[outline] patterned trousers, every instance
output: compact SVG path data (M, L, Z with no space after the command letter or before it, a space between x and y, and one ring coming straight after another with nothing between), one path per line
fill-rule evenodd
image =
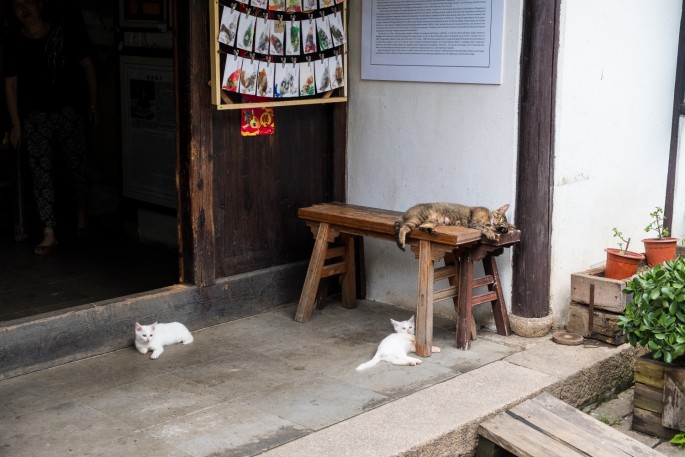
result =
M87 179L86 156L87 148L85 126L83 118L72 107L66 107L58 111L49 113L41 112L30 112L24 120L23 136L25 141L29 159L29 164L32 172L35 198L39 215L44 227L55 227L56 221L54 203L55 199L54 182L54 145L57 143L62 154L66 168L69 174L69 182L74 193L78 207L85 207L87 196Z

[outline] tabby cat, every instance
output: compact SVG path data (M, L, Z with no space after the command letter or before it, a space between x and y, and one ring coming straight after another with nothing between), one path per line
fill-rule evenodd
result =
M493 211L483 207L472 207L455 203L438 202L440 203L423 203L410 207L395 223L395 234L397 244L403 251L405 247L406 237L413 229L418 228L429 233L434 233L435 226L446 225L460 226L478 229L489 239L494 240L500 234L506 233L514 226L507 222L505 214L509 207L509 203Z

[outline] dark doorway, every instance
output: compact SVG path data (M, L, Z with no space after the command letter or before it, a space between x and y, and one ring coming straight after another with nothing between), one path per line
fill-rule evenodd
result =
M179 279L175 183L175 140L167 134L165 143L154 141L155 146L163 145L167 165L162 172L150 155L141 161L131 144L140 145L142 140L124 126L122 109L130 108L131 96L122 87L121 62L132 58L138 62L172 60L173 53L171 36L169 2L127 2L133 11L122 11L117 0L84 0L78 1L44 0L44 6L56 20L68 20L74 27L82 27L90 42L90 56L96 68L98 79L98 124L88 128L88 172L89 194L87 206L89 222L87 236L79 236L68 182L59 163L55 165L56 205L57 223L55 230L59 243L57 249L47 256L34 256L34 246L41 241L42 231L33 196L31 176L25 153L14 151L5 140L0 148L0 327L12 320L106 300L175 284ZM0 17L4 35L17 27L11 0L2 0ZM4 139L12 126L7 113L3 87L1 98L0 132ZM175 120L173 99L161 106L167 119ZM123 82L134 88L141 85L132 80ZM136 17L136 8L142 3L145 8Z

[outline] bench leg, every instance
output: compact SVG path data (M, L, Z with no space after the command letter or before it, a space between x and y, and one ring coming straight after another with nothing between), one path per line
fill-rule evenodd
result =
M500 279L496 263L496 257L492 255L487 255L483 261L484 274L488 275L492 275L494 279L494 284L488 286L489 291L496 291L497 299L492 301L492 309L497 331L499 335L510 336L512 333L504 300L500 282Z
M471 327L473 319L472 314L472 292L473 270L473 262L469 251L462 253L459 262L459 279L458 302L456 334L456 348L464 350L469 350L471 341Z
M345 251L344 261L345 263L345 273L342 274L342 294L342 304L344 308L352 309L357 307L356 298L356 267L355 254L355 236L343 234L341 238L344 245Z
M310 321L312 313L317 296L317 292L328 247L328 239L330 226L326 223L320 223L318 229L316 239L307 272L295 317L295 321L302 323Z
M418 300L416 318L416 355L424 357L431 357L433 330L433 302L434 272L431 248L431 243L428 241L421 240L419 246Z
M459 264L455 263L455 258L459 258L459 254L457 250L452 253L447 253L445 257L445 266L451 265L455 266L456 274L448 277L448 279L450 286L456 286L458 290L460 279ZM476 341L477 337L477 327L474 319L472 319L471 326L471 339ZM458 316L459 308L459 297L458 292L452 299L455 312Z

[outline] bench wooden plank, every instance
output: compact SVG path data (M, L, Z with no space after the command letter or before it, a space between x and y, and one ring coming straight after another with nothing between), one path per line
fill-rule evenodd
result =
M298 209L298 217L306 221L323 223L327 223L334 227L339 227L348 232L355 230L359 235L371 236L388 239L395 239L394 223L403 213L388 210L336 203L324 203ZM431 234L418 230L414 230L409 234L407 243L415 243L419 240L427 240L431 242L456 246L477 242L481 239L481 232L477 229L455 226L437 226L435 234Z
M551 449L555 447L555 443L562 444L567 448L569 453L560 455L578 455L604 457L659 457L660 453L563 402L548 393L544 393L514 407L509 411L500 414L480 425L479 431L484 437L518 456L553 455L557 454L535 454L544 440ZM521 439L520 434L527 435L533 434L537 437L534 443Z

